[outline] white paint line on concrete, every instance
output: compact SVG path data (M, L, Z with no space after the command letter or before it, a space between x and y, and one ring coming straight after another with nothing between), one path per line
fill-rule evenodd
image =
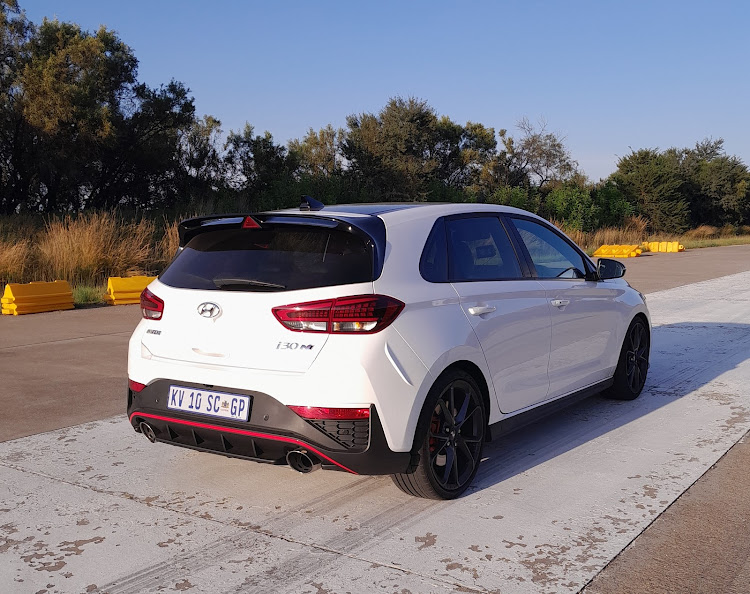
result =
M654 326L652 365L645 393L635 402L612 402L593 397L549 419L488 445L475 489L456 502L433 502L406 497L385 477L358 477L326 471L301 476L286 468L261 465L148 442L133 432L124 416L0 444L0 589L15 592L153 592L165 589L220 592L448 592L453 591L576 592L731 447L750 427L750 360L750 272L648 295Z

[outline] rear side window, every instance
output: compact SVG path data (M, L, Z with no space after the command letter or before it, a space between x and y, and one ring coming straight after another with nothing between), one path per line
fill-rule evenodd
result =
M444 219L440 218L435 224L425 244L420 263L420 273L425 280L436 283L448 281L447 260L447 250Z
M447 229L450 279L454 282L486 280L501 280L522 278L522 273L514 250L502 224L498 218L486 216L447 220Z
M279 225L260 229L224 229L200 233L189 242L159 278L162 282L172 287L207 290L272 291L293 290L373 281L373 259L370 247L362 237L339 229L309 227L302 225Z

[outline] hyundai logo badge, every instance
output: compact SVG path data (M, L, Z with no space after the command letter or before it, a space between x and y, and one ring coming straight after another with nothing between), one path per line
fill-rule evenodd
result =
M220 316L222 312L221 308L218 304L210 302L205 302L198 305L197 311L199 315L205 318L216 318Z

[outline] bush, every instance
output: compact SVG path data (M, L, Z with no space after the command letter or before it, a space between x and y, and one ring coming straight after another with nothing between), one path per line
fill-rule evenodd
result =
M505 186L496 190L487 198L486 202L492 204L505 205L525 210L536 213L539 209L540 203L539 197L537 193L531 192L527 189L522 187L511 187Z

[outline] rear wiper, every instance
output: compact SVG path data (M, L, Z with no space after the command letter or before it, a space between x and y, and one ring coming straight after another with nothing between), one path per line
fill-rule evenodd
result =
M246 287L256 287L268 289L286 289L285 285L256 280L255 279L237 278L217 278L212 280L216 287L220 289L230 289L233 287L241 288Z

